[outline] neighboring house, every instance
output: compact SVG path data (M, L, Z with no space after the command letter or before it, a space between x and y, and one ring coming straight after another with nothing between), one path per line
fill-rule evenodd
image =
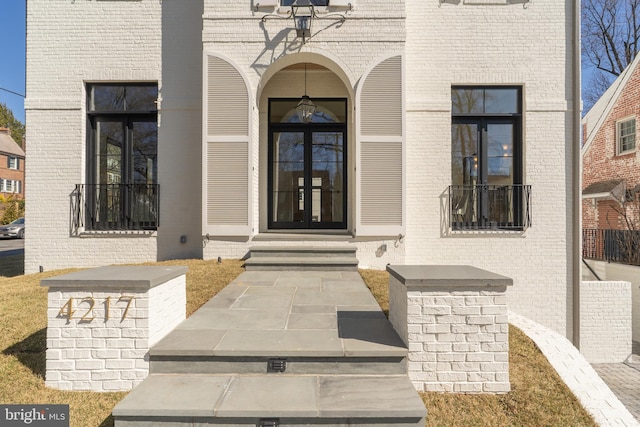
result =
M614 82L582 120L583 132L582 163L583 162L582 202L583 230L584 237L583 252L587 258L619 261L640 264L633 261L640 261L638 250L633 248L632 242L625 243L629 238L640 244L640 214L639 209L640 187L640 155L638 138L640 127L640 59L638 56ZM629 251L625 251L625 246L629 246Z
M585 260L584 280L629 281L632 285L632 339L640 342L640 149L640 64L639 55L621 74L585 116L582 121L583 131L582 161L583 171L582 193L583 245L582 255Z
M30 0L27 21L27 137L31 144L26 215L30 228L25 245L25 271L185 258L242 258L252 246L318 245L355 247L361 267L382 269L388 264L469 264L514 278L508 296L511 308L571 337L579 256L579 219L570 214L579 206L579 18L574 1L482 0L314 0L315 8L299 7L293 20L291 0L184 0L92 1ZM294 22L311 25L309 31L294 29Z
M12 139L10 129L0 127L0 193L4 196L12 196L20 198L24 198L25 166L25 151Z

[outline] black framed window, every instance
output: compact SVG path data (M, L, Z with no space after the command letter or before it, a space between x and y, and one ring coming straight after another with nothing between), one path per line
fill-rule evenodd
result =
M88 135L87 142L86 226L89 229L155 229L158 224L158 141L157 106L158 88L157 84L87 84Z
M467 86L452 87L451 100L452 104L451 155L451 222L454 229L472 228L477 229L506 228L523 229L526 219L525 210L528 210L528 187L523 186L522 105L522 87L488 86L483 87Z

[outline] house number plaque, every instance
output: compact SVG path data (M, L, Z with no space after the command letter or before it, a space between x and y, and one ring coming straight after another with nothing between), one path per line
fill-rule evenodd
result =
M66 302L60 309L58 313L58 317L65 318L70 322L78 311L74 308L78 308L82 314L80 317L80 322L85 323L91 322L95 319L94 312L94 308L96 304L96 300L90 296L83 298L69 298ZM125 307L120 320L124 321L127 317L131 305L135 298L134 296L124 296L119 297L115 304L126 303ZM104 315L104 320L107 321L111 318L111 313L112 297L108 297L103 300L105 317ZM79 306L87 302L88 306L89 307L80 309Z

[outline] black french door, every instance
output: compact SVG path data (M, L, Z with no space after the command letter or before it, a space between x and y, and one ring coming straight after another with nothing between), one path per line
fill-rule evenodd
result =
M517 224L520 220L522 181L521 147L519 141L519 120L512 118L480 118L467 117L454 119L452 125L452 182L456 197L457 203L454 207L458 216L457 220L462 223L485 227L492 224L499 226Z
M325 124L316 123L308 124L299 124L271 124L269 131L269 181L268 220L270 229L346 229L346 124Z

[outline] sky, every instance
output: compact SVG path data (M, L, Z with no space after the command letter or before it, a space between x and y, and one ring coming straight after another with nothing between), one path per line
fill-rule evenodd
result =
M2 45L0 49L0 89L0 103L6 104L18 120L25 124L24 100L22 96L15 95L1 89L5 89L25 95L25 44L26 0L0 0L0 41Z

